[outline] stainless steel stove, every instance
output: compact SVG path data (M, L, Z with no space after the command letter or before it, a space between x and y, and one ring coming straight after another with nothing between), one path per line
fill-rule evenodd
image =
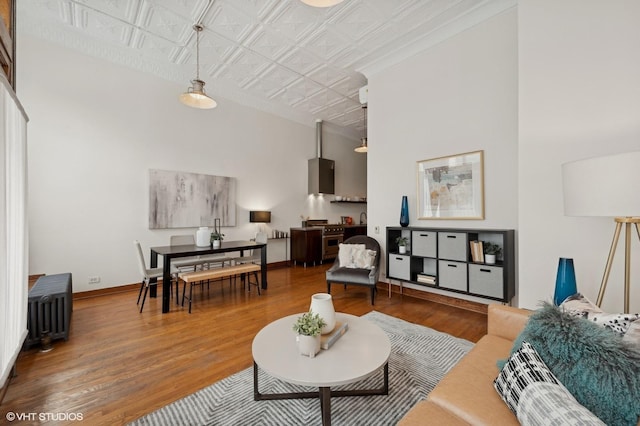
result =
M337 257L339 249L339 244L343 242L344 238L344 225L340 224L329 224L327 219L317 219L313 220L307 220L305 224L308 227L312 226L315 227L322 227L322 261Z

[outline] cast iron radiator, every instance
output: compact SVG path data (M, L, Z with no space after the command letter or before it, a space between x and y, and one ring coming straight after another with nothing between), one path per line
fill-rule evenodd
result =
M61 274L47 275L39 278L29 292L28 297L28 314L27 323L28 335L24 343L25 348L38 344L44 335L48 335L52 340L60 338L68 340L71 314L72 310L72 277L70 272Z

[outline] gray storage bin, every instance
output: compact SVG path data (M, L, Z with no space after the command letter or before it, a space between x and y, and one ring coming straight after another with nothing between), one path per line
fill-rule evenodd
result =
M410 279L410 256L406 255L391 254L389 257L389 263L388 268L389 274L389 278L394 278L402 280L409 281Z
M438 280L438 286L444 288L462 291L467 291L467 264L459 262L441 260L439 261Z
M501 267L476 264L469 264L469 292L494 298L502 299L504 298L503 283L503 268Z
M411 251L412 255L416 256L429 257L437 257L437 232L429 231L412 231L411 241L412 247Z
M467 260L467 233L438 232L438 253L440 259L445 259L466 262Z

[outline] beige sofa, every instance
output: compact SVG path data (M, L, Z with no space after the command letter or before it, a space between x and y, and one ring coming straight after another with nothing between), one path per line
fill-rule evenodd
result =
M492 384L499 372L495 361L508 357L514 341L524 327L532 311L499 305L488 305L488 333L474 347L438 384L425 401L420 402L406 414L399 424L404 426L411 425L437 424L448 425L520 425L515 416L501 399Z

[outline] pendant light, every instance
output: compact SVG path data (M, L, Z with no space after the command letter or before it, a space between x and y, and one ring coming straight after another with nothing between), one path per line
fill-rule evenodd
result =
M366 115L367 110L367 106L366 105L362 107L363 111L363 117L364 125L363 136L361 139L361 145L360 145L354 149L355 152L360 153L367 153L368 151L367 127L366 123L367 113Z
M186 92L181 94L179 98L182 103L188 106L201 109L211 109L217 106L217 102L206 94L204 89L205 83L204 81L200 80L199 73L199 36L204 27L200 24L196 24L192 27L196 32L196 78L191 81L192 86L188 88Z
M333 6L342 2L344 0L300 0L304 3L310 6L315 7L329 7Z

